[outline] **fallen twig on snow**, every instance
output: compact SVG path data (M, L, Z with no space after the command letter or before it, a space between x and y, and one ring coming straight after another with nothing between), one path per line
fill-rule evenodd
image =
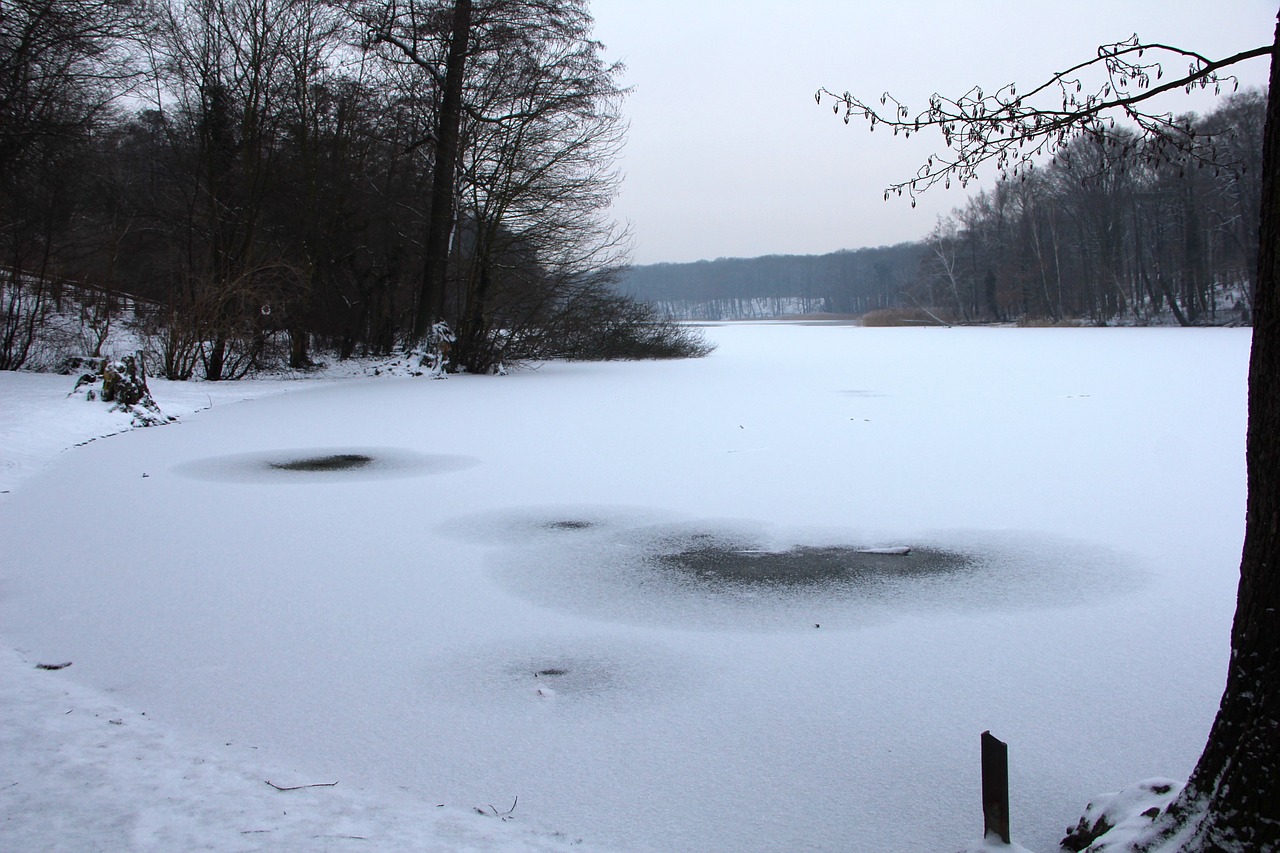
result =
M64 669L72 665L72 662L68 661L63 663L53 664L38 663L36 666L37 669L49 671L54 671Z
M338 785L337 781L329 783L317 783L292 786L280 786L269 780L265 780L266 784L279 791L291 791L309 788L326 787L332 787Z
M487 808L492 812L493 816L499 817L503 821L508 820L514 811L518 802L518 796L515 796L512 807L504 813L499 811L490 803ZM479 814L487 816L490 814L478 806L473 809Z

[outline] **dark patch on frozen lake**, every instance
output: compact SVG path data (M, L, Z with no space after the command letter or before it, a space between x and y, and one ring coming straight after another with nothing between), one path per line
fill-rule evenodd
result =
M897 536L774 530L768 525L749 522L653 523L653 513L602 508L574 513L531 511L471 519L454 530L500 547L490 554L491 574L499 584L536 604L604 621L710 630L800 630L853 628L914 613L1069 607L1090 603L1138 587L1142 575L1124 555L1087 543L1031 533L965 531ZM562 526L562 521L589 518L593 524Z
M905 553L886 553L884 549L828 546L822 547L800 546L780 551L752 548L739 544L702 541L689 543L675 552L659 554L654 560L660 567L709 585L741 585L784 588L820 585L866 584L887 579L901 580L973 570L976 562L971 555L929 548L904 549Z
M438 527L439 534L482 544L524 547L544 544L577 541L587 543L595 541L602 536L616 535L643 525L669 519L671 514L642 508L592 505L554 505L532 509L522 508L449 518Z
M205 458L177 465L171 470L180 475L204 481L252 484L303 483L330 483L436 475L465 470L481 463L473 457L423 453L399 448L308 448L304 449L254 452Z
M312 456L281 462L269 462L269 467L277 470L301 472L316 472L343 471L366 467L375 461L373 457L363 454L344 453L319 456Z
M564 531L585 530L595 526L595 522L583 520L560 520L551 522L546 525L548 529Z
M438 696L451 697L461 705L519 703L541 703L548 700L601 707L616 706L635 707L660 701L674 693L688 689L688 661L684 655L675 656L666 647L619 637L595 635L565 635L552 638L542 633L515 637L475 647L463 646L441 651L424 660L420 671L424 680Z

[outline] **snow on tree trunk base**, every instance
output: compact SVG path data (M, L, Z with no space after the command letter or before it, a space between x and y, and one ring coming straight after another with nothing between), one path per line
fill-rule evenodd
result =
M1183 787L1182 783L1162 778L1153 778L1138 783L1121 791L1106 795L1087 805L1085 812L1075 827L1069 827L1061 843L1061 848L1078 853L1118 853L1136 849L1137 844L1151 840L1158 819L1176 799Z

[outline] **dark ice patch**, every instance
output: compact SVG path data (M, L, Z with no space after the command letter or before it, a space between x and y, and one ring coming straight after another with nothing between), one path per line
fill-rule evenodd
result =
M310 448L306 449L252 452L205 458L176 465L172 470L179 475L205 481L249 484L342 482L438 475L468 469L481 463L473 457L438 454L425 454L400 448Z
M319 456L312 456L280 462L269 462L268 467L276 470L300 472L317 472L344 471L363 468L375 462L374 458L364 454L342 453Z
M536 604L603 621L704 630L798 630L854 628L907 615L935 611L959 612L1078 606L1134 589L1142 575L1125 555L1087 543L1041 535L988 531L953 532L908 536L856 536L772 531L765 525L742 522L629 525L624 516L612 515L609 524L569 531L549 528L559 520L589 516L549 516L518 529L508 526L490 557L491 575L502 586Z
M596 522L578 519L562 520L549 522L546 527L551 530L566 531L585 530L595 526Z
M585 544L603 537L623 535L627 531L670 519L670 514L632 507L605 505L550 505L545 507L519 508L452 517L438 527L438 532L451 537L486 545L526 546L573 540Z
M867 547L799 546L779 551L750 547L743 543L703 543L691 544L674 552L658 554L654 562L663 569L692 577L701 583L714 585L729 584L761 585L768 587L803 587L817 585L869 584L885 580L900 580L974 570L976 564L972 555L932 548L915 548L902 553L889 553L884 549Z
M603 708L615 705L628 708L659 701L673 693L689 689L688 659L677 659L663 647L616 637L588 636L564 636L554 639L542 637L519 637L508 641L443 651L423 662L422 676L435 694L450 698L466 706L539 703L545 700Z

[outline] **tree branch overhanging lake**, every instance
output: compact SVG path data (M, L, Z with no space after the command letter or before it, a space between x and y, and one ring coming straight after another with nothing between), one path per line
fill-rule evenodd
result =
M1019 96L1017 84L1007 84L991 94L976 86L956 98L931 94L928 107L916 114L887 91L879 97L879 108L846 91L840 95L824 87L814 95L819 104L828 99L847 124L860 115L873 131L878 124L906 137L934 128L942 134L948 153L931 155L912 178L889 184L883 198L908 194L914 207L916 194L940 183L949 188L953 180L963 188L976 178L979 167L993 161L1003 179L1015 178L1034 167L1034 158L1043 153L1052 156L1076 136L1089 135L1116 149L1117 159L1137 153L1147 158L1166 159L1169 148L1196 149L1195 135L1188 122L1169 113L1142 109L1152 98L1175 90L1238 88L1238 79L1219 73L1244 61L1271 55L1269 43L1215 61L1191 51L1158 43L1144 43L1135 35L1126 40L1099 47L1095 57L1052 75L1048 80ZM1146 59L1148 54L1191 61L1186 74L1165 81L1162 63ZM1138 128L1139 134L1117 134L1116 112ZM1102 76L1085 95L1085 74L1101 71ZM1059 105L1046 105L1043 98L1052 93ZM1211 162L1212 151L1199 151L1200 159Z

